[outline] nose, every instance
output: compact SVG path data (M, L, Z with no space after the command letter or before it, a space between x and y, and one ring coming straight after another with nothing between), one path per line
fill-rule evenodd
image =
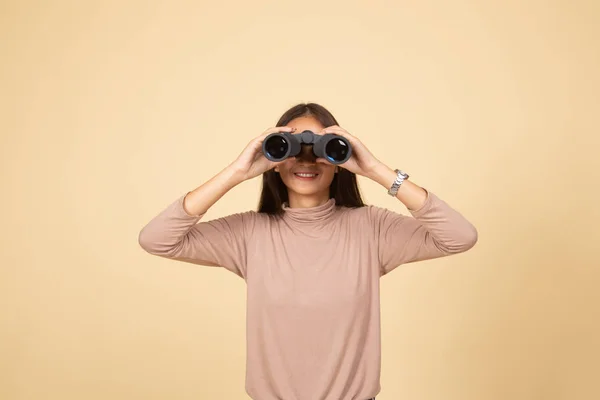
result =
M316 162L316 157L313 152L313 148L312 145L302 145L301 150L301 152L295 157L299 160L301 160L311 162Z

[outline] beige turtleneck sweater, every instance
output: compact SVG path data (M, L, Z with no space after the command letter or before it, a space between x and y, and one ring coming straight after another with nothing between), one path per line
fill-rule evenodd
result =
M411 211L412 217L375 206L367 206L354 209L338 206L333 198L321 206L301 209L284 207L285 212L282 217L247 211L212 220L198 222L203 217L190 215L183 209L183 194L150 221L139 233L139 243L147 252L159 256L206 266L218 266L232 272L245 280L247 288L247 326L246 391L253 400L366 400L380 393L380 305L379 278L402 264L460 253L470 249L477 242L477 230L466 218L428 190L427 199L420 209Z

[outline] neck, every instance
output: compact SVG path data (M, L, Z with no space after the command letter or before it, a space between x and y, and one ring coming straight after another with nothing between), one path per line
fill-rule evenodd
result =
M324 233L329 231L325 228L334 220L338 209L335 198L330 198L322 204L311 207L291 207L286 203L282 203L282 217L289 227L302 231L305 234L315 237L319 237ZM316 200L313 204L317 204Z
M325 204L329 199L329 189L325 192L309 195L304 195L292 192L289 192L288 196L289 198L289 208L307 208L316 207Z

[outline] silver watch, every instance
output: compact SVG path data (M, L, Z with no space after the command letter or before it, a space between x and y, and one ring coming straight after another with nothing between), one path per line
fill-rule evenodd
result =
M389 195L395 197L401 184L403 183L403 181L409 178L409 175L402 171L398 169L395 169L397 176L391 187L388 192Z

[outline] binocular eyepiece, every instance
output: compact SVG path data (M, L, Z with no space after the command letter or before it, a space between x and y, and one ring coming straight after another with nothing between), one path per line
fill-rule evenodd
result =
M345 162L350 158L352 151L349 141L345 138L339 135L329 133L324 135L320 135L308 130L304 130L303 132L295 134L287 132L278 132L268 135L263 142L262 147L263 154L269 160L277 162L282 161L289 157L296 157L301 151L301 145L312 145L312 150L315 157L319 158L323 158L334 164L341 164Z

